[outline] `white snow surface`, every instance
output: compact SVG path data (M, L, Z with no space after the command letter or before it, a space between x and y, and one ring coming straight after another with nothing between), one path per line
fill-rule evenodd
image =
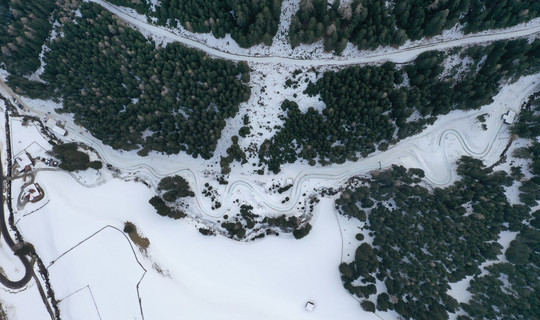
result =
M333 213L331 200L323 200L317 208L312 232L300 242L289 236L274 237L251 243L240 243L220 236L204 237L187 221L175 221L158 216L147 202L153 193L141 184L115 179L95 188L86 188L78 184L68 174L53 172L40 172L36 179L49 191L50 203L37 214L22 217L18 225L25 238L32 242L46 265L54 262L49 268L52 284L60 301L63 319L79 319L80 313L94 314L98 312L102 319L141 319L137 298L136 285L144 272L143 267L148 271L139 285L144 319L335 319L377 319L375 315L364 312L342 286L338 269L342 244L336 219ZM125 220L133 222L142 234L151 241L146 255L132 248L121 231L109 227L95 234L107 224L122 229ZM306 313L304 306L309 299L317 304L313 313ZM93 234L95 235L70 251L68 250Z
M325 199L316 207L312 221L313 229L306 238L296 242L290 235L267 238L256 242L240 243L221 237L204 237L196 229L201 225L192 220L175 221L158 216L147 201L155 194L142 184L113 179L110 172L102 170L70 175L62 172L39 172L35 179L45 190L48 202L35 213L30 205L16 213L17 224L24 237L32 243L49 269L51 281L64 319L143 319L243 319L376 319L377 315L364 312L342 286L338 269L343 254L351 253L354 243L355 226L345 223L338 225L331 200ZM0 80L0 94L14 99L26 109L21 112L43 118L49 111L54 119L66 122L67 141L82 142L94 148L102 160L120 169L122 178L129 180L140 178L155 186L161 177L179 173L187 178L197 195L193 215L217 222L232 207L235 198L259 205L256 209L269 214L294 213L301 195L321 186L337 186L350 177L395 164L422 168L431 184L445 186L455 181L455 160L465 154L482 159L489 165L496 162L509 137L508 128L501 123L500 115L508 110L519 112L519 106L538 86L539 74L525 77L515 83L504 86L492 104L475 111L455 111L441 118L419 135L405 139L385 152L379 152L357 162L325 167L308 167L302 162L285 165L279 175L258 176L234 163L228 185L218 189L223 205L220 210L210 210L210 201L201 195L205 181L212 181L216 170L211 167L225 151L244 114L250 114L253 137L239 142L244 149L251 143L259 144L274 133L274 125L279 125L280 104L285 97L298 102L302 111L311 105L319 110L324 106L318 99L303 95L304 82L297 89L281 87L294 69L321 68L388 61L399 63L410 61L422 52L536 35L540 32L540 18L512 28L465 35L456 30L446 31L440 36L407 43L399 48L382 48L372 51L359 51L349 44L341 56L323 52L321 43L291 49L284 34L297 5L297 0L285 0L278 33L271 47L261 45L248 49L239 48L231 38L217 39L208 34L193 34L184 30L159 27L147 23L146 18L129 9L116 7L100 0L89 0L100 4L162 46L173 41L201 50L212 56L235 61L247 61L254 70L252 77L253 94L250 101L241 105L239 114L228 121L214 158L207 162L184 155L166 156L154 153L143 159L132 152L118 151L104 145L80 127L75 125L72 116L53 112L62 104L18 97ZM15 294L0 291L0 300L9 299L10 319L44 319L48 317L35 286L29 285L27 289ZM34 126L23 127L17 119L12 121L14 155L37 142L44 150L51 148ZM143 252L130 242L122 231L124 221L131 221L150 242L148 250ZM268 186L293 178L294 184L287 194L291 200L283 202L281 196L267 193ZM483 132L475 118L486 113L487 130ZM316 302L315 310L308 314L304 308L306 301ZM511 234L501 234L501 243L507 248ZM466 286L457 284L451 288L461 295ZM31 303L37 308L24 308ZM4 80L8 73L0 72Z

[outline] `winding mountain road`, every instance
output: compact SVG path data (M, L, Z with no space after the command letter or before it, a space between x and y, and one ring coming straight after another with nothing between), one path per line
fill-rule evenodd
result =
M254 182L250 177L237 174L231 176L220 200L222 207L213 211L203 199L206 197L202 194L204 184L199 176L202 167L197 159L190 159L157 155L151 155L145 158L134 156L130 153L120 152L104 145L100 141L73 124L72 119L66 115L57 115L60 120L67 121L66 128L71 138L89 145L97 151L105 162L114 166L127 173L132 173L137 176L146 176L160 179L164 177L176 174L184 174L190 177L196 196L196 201L202 213L211 217L219 217L224 215L234 200L234 195L237 190L245 189L254 195L258 202L270 210L283 213L292 210L298 203L302 195L302 187L309 180L345 180L353 176L382 168L386 168L398 163L405 157L413 159L417 166L426 172L426 179L435 186L444 186L452 181L452 171L446 158L446 137L455 136L465 154L478 158L483 158L490 154L493 146L503 128L503 122L499 117L507 108L500 103L492 112L497 117L495 126L489 129L490 137L486 145L477 149L455 128L456 123L463 120L476 117L486 111L477 110L470 112L460 118L446 120L442 119L437 125L426 129L423 133L406 139L384 152L371 155L356 162L343 165L318 168L309 167L299 172L294 179L294 183L289 196L290 200L284 203L268 196L263 189ZM425 161L423 155L426 151L421 144L425 142L426 137L432 137L436 144L433 153L440 153L446 170L434 172ZM539 86L533 82L516 96L516 103L511 107L514 111L519 112L519 100L524 100ZM28 105L14 93L12 93L22 106L28 109L34 114L41 115L45 112ZM0 86L6 86L0 80Z
M18 256L25 269L25 273L23 277L19 280L12 280L8 278L2 273L0 273L0 283L7 287L11 289L19 289L27 285L31 279L33 275L33 270L32 266L31 261L24 256ZM3 187L4 183L3 168L1 161L0 162L0 189L1 193L2 201L0 208L0 231L2 234L4 240L12 251L15 252L16 248L16 245L14 241L11 237L7 226L5 213L4 206L4 196Z
M447 123L439 123L436 128L431 128L416 136L404 140L385 152L372 155L356 162L343 165L319 168L310 167L299 172L294 179L294 183L289 196L289 200L283 203L268 196L263 188L256 184L252 177L236 174L230 176L228 184L220 200L222 207L213 211L204 200L202 179L199 175L205 167L199 160L185 157L172 157L153 155L143 158L135 156L131 153L119 152L105 145L73 123L73 119L69 115L62 114L53 116L65 122L70 138L84 143L95 149L104 161L127 173L142 177L159 178L176 174L185 174L189 176L196 195L196 201L202 213L211 217L221 217L232 204L234 194L237 190L246 189L266 208L275 212L288 212L297 205L302 193L302 186L309 180L343 180L353 176L400 163L405 156L412 160L426 172L426 177L433 185L444 186L452 181L452 171L448 162L446 152L446 137L455 136L464 153L474 157L482 158L489 154L502 128L502 122L500 118L496 128L489 128L492 135L488 144L480 150L475 150L461 133L456 128L456 118ZM158 34L176 42L201 50L212 56L230 60L267 64L280 64L302 66L353 65L357 64L388 61L399 63L410 61L423 52L430 50L440 50L454 47L529 36L540 34L540 19L509 29L504 29L478 34L472 34L459 39L420 44L412 47L395 49L391 52L380 53L374 52L367 56L349 57L337 57L330 59L303 59L275 56L250 56L225 52L177 34L168 29L150 24L102 0L89 0L101 5L116 15L128 24L148 34ZM437 136L437 144L432 152L440 154L446 168L443 173L438 167L437 172L433 172L424 158L425 152L419 145L424 142L426 136ZM0 86L21 105L39 117L45 116L45 111L28 105L0 80ZM525 99L538 86L533 83L516 97L516 101ZM506 110L502 105L492 112L498 117ZM462 119L479 116L480 110L466 115ZM519 112L518 104L513 110Z

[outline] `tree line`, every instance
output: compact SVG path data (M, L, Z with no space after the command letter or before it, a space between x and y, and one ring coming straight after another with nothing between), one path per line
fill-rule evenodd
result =
M234 63L210 58L198 51L175 44L157 48L155 43L147 41L142 34L119 23L118 19L100 6L92 3L81 3L80 10L82 15L74 22L68 21L63 26L64 35L49 43L50 51L45 55L46 66L42 78L49 84L36 86L44 90L49 97L63 99L63 109L58 111L74 113L76 123L81 124L99 139L117 149L131 150L140 148L140 154L144 155L153 150L170 154L185 151L195 157L210 158L225 125L225 119L237 114L239 103L249 98L250 89L246 84L249 80L249 69L246 63ZM30 89L27 84L37 83L28 81L17 83L25 89Z
M509 221L512 231L520 231L505 252L506 262L497 263L488 267L485 274L476 276L472 279L468 291L472 292L472 297L468 304L463 304L462 307L468 314L457 318L461 320L466 320L479 318L488 319L536 319L540 318L540 308L538 304L540 300L540 249L540 210L529 213L532 208L537 206L540 199L540 146L538 139L540 132L538 125L540 106L540 92L537 92L521 112L518 120L511 130L530 141L529 146L518 149L515 156L526 158L530 162L523 169L531 172L531 177L515 176L521 182L519 199L526 206L525 213L520 219L514 219Z
M425 319L448 319L448 313L458 311L460 306L456 300L447 294L449 283L460 281L467 276L480 274L479 265L484 261L496 259L502 248L497 240L501 231L516 231L521 227L508 221L521 221L527 218L529 212L527 206L510 204L505 194L505 188L514 182L505 172L486 168L481 161L464 156L458 163L458 173L462 178L450 187L429 190L420 184L423 174L422 170L395 166L387 170L374 173L358 187L345 190L336 202L339 212L356 219L358 210L365 211L365 228L374 238L372 245L362 241L356 252L353 262L341 264L340 271L345 288L352 294L366 300L365 307L383 311L394 310L404 318ZM383 291L378 291L375 286L377 279L385 284Z
M52 14L55 8L55 1L45 0L26 1L18 0L0 0L0 62L10 74L17 76L26 75L35 71L40 65L39 55L42 50L42 47L52 28Z
M127 6L135 9L140 13L157 19L157 24L177 27L179 23L188 31L199 33L211 33L217 38L222 38L229 34L237 42L240 47L247 48L261 43L272 45L272 40L278 29L282 0L262 0L258 1L236 0L224 0L220 1L208 0L162 0L151 10L148 0L112 0L111 2L118 5Z
M334 51L339 55L345 48L349 41L360 49L374 49L380 46L398 46L404 43L407 39L416 40L441 34L443 30L451 29L458 24L463 26L463 31L467 33L490 29L509 27L532 19L540 15L540 4L534 0L515 1L481 0L456 0L427 2L420 0L410 0L390 1L376 0L334 1L330 6L326 0L301 0L299 9L292 18L289 31L290 43L293 48L302 43L310 44L322 38L326 51Z
M490 103L504 80L512 81L524 75L540 71L540 39L529 44L527 39L509 41L499 41L487 46L476 46L449 53L438 51L429 51L421 54L411 63L401 67L389 62L379 66L356 66L337 71L327 71L315 84L310 83L305 92L312 96L319 94L326 105L321 112L309 107L307 112L301 112L296 102L287 100L282 103L284 124L271 139L266 140L260 147L259 158L273 172L279 172L282 164L295 162L298 158L306 160L310 165L321 164L342 163L348 160L354 161L360 156L364 157L377 150L386 150L390 144L420 132L437 117L456 109L475 109ZM445 60L451 56L457 59L474 61L466 66L460 64L444 72ZM462 66L464 71L456 72Z

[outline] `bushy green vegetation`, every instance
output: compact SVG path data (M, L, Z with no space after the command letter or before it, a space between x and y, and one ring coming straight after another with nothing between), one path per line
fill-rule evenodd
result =
M39 57L42 47L50 32L52 27L52 13L55 8L55 2L51 0L34 0L30 1L14 0L0 0L0 63L4 63L6 70L13 75L20 76L28 74L37 70L40 65Z
M54 156L60 160L59 167L64 170L71 171L85 170L89 168L92 168L97 170L102 168L102 162L98 160L94 161L90 161L88 154L78 150L76 143L67 143L65 144L58 144L54 145L52 151Z
M328 71L314 84L310 84L305 92L311 95L320 94L326 107L320 112L311 107L303 114L295 102L285 100L282 105L284 125L272 138L264 142L260 149L259 158L274 172L279 172L281 164L294 162L299 158L307 160L312 166L317 162L323 165L354 160L360 155L364 157L375 151L378 144L380 150L386 150L388 145L420 132L439 115L443 115L455 109L474 109L491 102L493 96L497 94L502 80L513 79L540 70L540 39L530 44L526 40L500 41L487 46L478 46L463 50L459 54L461 58L469 57L473 62L464 73L454 76L442 76L443 62L449 54L435 51L426 52L417 57L414 62L400 69L394 63L386 63L380 66L351 67L337 72ZM416 112L420 115L413 121L408 118ZM403 83L406 76L408 84Z
M458 23L464 26L464 32L474 32L488 29L508 27L531 19L540 15L540 5L538 1L532 0L527 0L516 2L510 2L494 0L460 0L436 1L428 4L421 0L406 0L394 1L370 0L346 2L336 1L329 7L327 0L302 0L298 11L292 18L289 34L291 44L293 48L302 43L311 43L323 38L325 51L334 51L338 54L342 52L349 41L361 49L373 49L379 46L396 45L401 45L408 39L415 40L440 34L444 30L454 27Z
M225 119L237 114L239 103L249 98L250 90L240 79L249 80L249 69L246 63L237 64L211 58L198 51L175 44L156 49L154 43L146 40L142 34L119 23L117 18L95 3L82 3L80 9L83 18L77 18L76 23L66 22L63 27L65 36L50 43L51 50L45 58L47 65L42 78L49 82L49 90L62 99L65 105L62 111L74 113L76 121L105 143L119 149L136 149L142 147L141 156L152 150L170 153L185 151L195 157L210 158L225 125Z
M217 38L222 38L230 32L232 38L242 47L246 48L262 43L271 45L273 37L277 32L281 10L282 0L262 0L258 1L240 0L223 0L219 1L211 0L161 0L155 8L155 12L149 10L148 0L112 0L113 3L134 8L140 13L144 13L152 17L156 17L158 24L163 25L177 26L179 21L189 32L206 33L211 32Z

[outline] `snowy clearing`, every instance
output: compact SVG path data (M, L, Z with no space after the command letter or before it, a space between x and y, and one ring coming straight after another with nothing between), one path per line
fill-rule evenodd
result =
M75 319L82 309L92 314L94 299L102 319L141 318L137 302L136 285L144 271L137 263L133 251L147 272L139 285L145 319L164 319L174 317L185 319L326 319L337 317L341 319L378 319L375 315L362 311L357 302L343 289L337 267L341 260L341 239L337 222L332 209L333 201L325 200L318 206L312 232L303 241L295 241L290 235L246 244L239 243L223 237L204 237L187 221L173 221L156 215L148 202L153 193L141 184L114 180L95 188L88 189L78 184L67 174L44 172L38 174L37 179L49 190L51 201L39 214L23 217L19 223L22 234L35 244L38 252L46 264L55 261L49 268L52 283L59 297L61 310L67 319ZM116 229L106 228L70 251L67 251L108 224L120 228L125 220L132 221L151 242L147 254L132 250L124 235ZM304 311L304 305L309 300L316 302L316 309L311 314ZM122 300L113 299L119 295L124 296Z

